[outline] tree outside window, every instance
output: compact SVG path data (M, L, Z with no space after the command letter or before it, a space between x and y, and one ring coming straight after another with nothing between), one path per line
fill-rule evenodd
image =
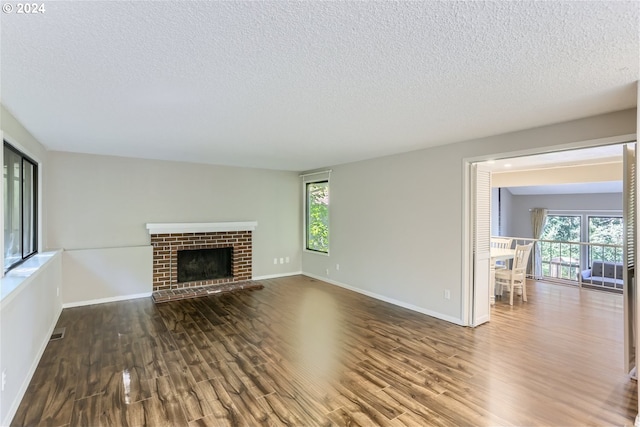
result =
M570 242L580 242L581 216L570 216L548 215L544 230L541 239L546 240L550 240Z
M622 216L595 216L580 214L582 215L549 215L541 239L547 242L541 242L543 276L574 280L580 269L589 268L594 261L617 262L622 262L624 250L620 247L623 243L624 226ZM576 242L588 242L592 245L580 245ZM583 218L586 227L582 227Z
M548 215L544 230L540 239L554 242L541 242L541 247L543 276L559 278L571 279L575 277L580 268L581 248L580 244L562 243L559 242L581 242L581 216L573 216Z
M306 223L306 249L314 251L328 253L329 247L329 185L328 181L306 183L307 214Z
M599 243L609 245L623 245L623 218L619 217L601 216L588 216L588 239L589 243ZM607 262L622 262L623 252L621 248L617 247L591 245L590 250L589 259L590 263L594 260L599 260Z

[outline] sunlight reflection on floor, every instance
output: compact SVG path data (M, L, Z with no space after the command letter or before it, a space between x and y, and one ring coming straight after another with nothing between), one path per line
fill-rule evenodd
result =
M316 289L308 289L302 299L299 309L298 334L300 346L300 359L301 367L318 379L329 379L335 369L335 365L339 357L341 344L340 335L341 313L333 296L329 294Z

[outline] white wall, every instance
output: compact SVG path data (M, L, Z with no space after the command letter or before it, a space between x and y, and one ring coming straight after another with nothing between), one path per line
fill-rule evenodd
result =
M78 301L66 300L69 295L82 295L90 300L122 297L121 289L111 287L111 294L104 294L105 287L96 284L108 279L103 276L94 276L93 289L77 289L81 282L80 260L88 261L87 257L79 255L79 251L112 248L121 255L110 253L108 269L122 273L128 271L132 277L147 277L146 272L152 264L134 263L122 264L130 247L150 246L150 238L145 223L189 222L258 221L258 226L254 232L253 269L254 277L293 273L301 271L301 203L300 180L297 173L254 169L58 152L50 152L47 178L49 190L48 240L49 244L74 252L75 271L65 271L64 304ZM274 257L290 257L290 264L273 265ZM132 293L151 288L150 280L148 284L138 283ZM65 256L65 265L72 259ZM89 266L84 265L85 273Z
M513 196L511 192L506 188L500 189L501 208L500 206L502 218L501 223L501 235L506 236L513 236L511 231L512 227L512 214Z
M139 246L135 247L76 250L63 251L63 283L62 296L66 307L149 296L152 292L152 283L153 271L152 264L153 248L149 246Z
M511 193L505 188L491 188L491 236L510 236L509 232L510 220L509 214L511 207Z
M604 193L600 194L574 194L532 195L515 195L511 197L513 201L510 216L511 227L509 235L515 237L533 237L530 209L537 208L546 208L552 211L580 211L587 214L607 214L602 211L622 211L623 207L622 193Z
M447 320L463 323L463 183L463 159L507 153L516 154L537 147L548 147L620 135L636 134L636 113L634 109L575 121L408 153L332 167L331 184L331 236L330 257L303 252L302 267L304 272L314 276L327 278L335 283L349 286L367 294L398 302ZM444 290L451 290L451 300L444 299Z
M7 380L4 391L0 392L0 425L9 425L43 352L62 309L62 301L57 291L61 286L61 256L58 254L51 257L45 265L16 283L16 278L22 274L14 270L9 277L4 277L0 282L2 289L2 299L0 307L0 372L6 372ZM40 178L47 169L45 149L16 119L4 106L0 106L0 125L3 138L38 162ZM39 223L40 238L46 233L46 209L41 208L41 215ZM41 200L46 200L47 180L40 179L41 207L45 207ZM46 247L46 242L40 240L39 249ZM0 208L0 222L4 222L3 212ZM38 263L37 259L31 258L30 263ZM0 185L0 195L3 190Z
M62 302L56 291L61 286L62 255L58 252L49 259L46 264L29 277L12 293L1 301L0 316L1 331L0 336L0 372L6 372L6 383L4 391L0 392L0 425L7 426L15 414L44 351L62 310Z
M491 191L491 235L496 236L500 235L500 205L499 188L492 188Z

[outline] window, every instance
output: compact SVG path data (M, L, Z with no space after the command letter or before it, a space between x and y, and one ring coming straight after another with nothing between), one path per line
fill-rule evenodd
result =
M20 263L37 252L37 164L5 141L4 146L4 267L6 271Z
M310 182L306 183L305 191L306 197L306 216L305 220L306 236L306 249L312 251L324 253L328 253L329 249L329 183L327 179L324 181Z
M581 261L581 245L577 242L581 242L581 216L573 215L548 215L542 235L540 239L553 242L540 242L540 249L542 260L542 272L543 276L556 278L571 279L576 277L577 273L580 269Z
M610 216L588 216L588 242L596 245L589 245L589 266L595 260L599 260L607 262L622 262L623 250L619 246L623 245L623 218Z

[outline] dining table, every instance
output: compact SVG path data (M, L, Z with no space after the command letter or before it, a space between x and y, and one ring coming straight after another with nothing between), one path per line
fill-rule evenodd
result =
M495 284L496 284L495 280L496 262L501 261L507 261L514 258L515 254L515 249L495 248L491 248L490 251L490 296L490 304L493 305L495 304L495 299L496 293Z

